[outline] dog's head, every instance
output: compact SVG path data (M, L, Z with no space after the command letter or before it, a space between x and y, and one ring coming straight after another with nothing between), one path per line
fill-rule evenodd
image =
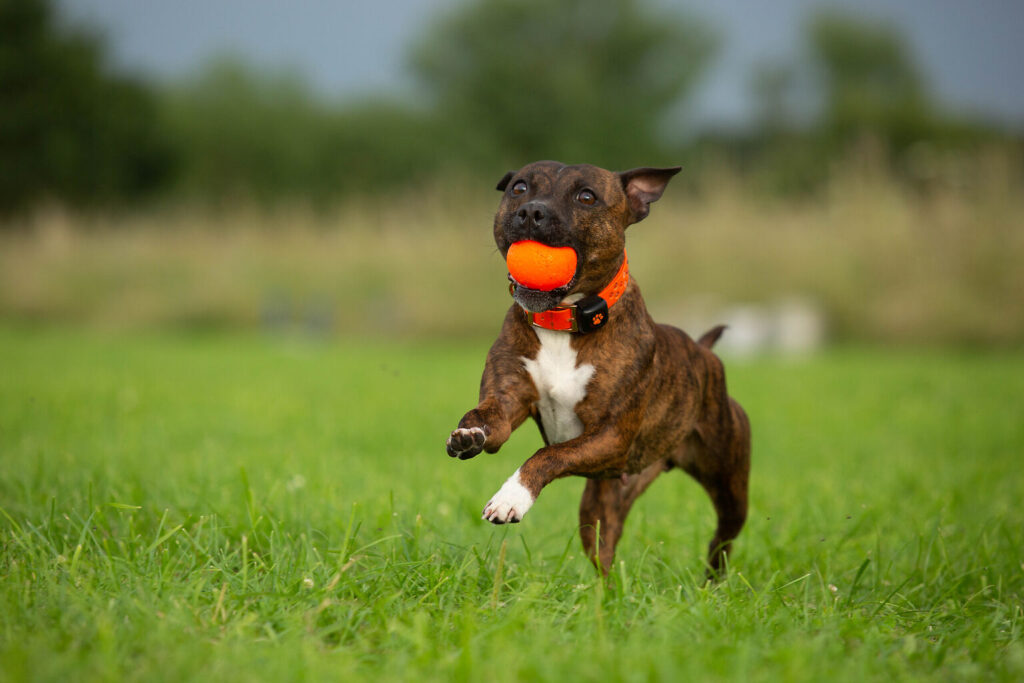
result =
M552 291L531 289L513 281L513 296L520 305L533 312L540 312L554 307L573 294L587 295L597 293L613 278L621 265L624 252L626 227L647 217L650 204L661 196L669 180L680 168L639 168L619 173L584 164L569 166L554 161L540 161L507 173L496 186L504 194L494 222L494 237L499 250L504 258L513 242L532 240L551 246L574 248L577 256L576 271L569 283Z

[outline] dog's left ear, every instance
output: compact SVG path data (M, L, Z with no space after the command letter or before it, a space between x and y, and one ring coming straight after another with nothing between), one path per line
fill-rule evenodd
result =
M680 166L665 168L656 168L646 167L633 169L619 174L623 189L627 195L633 224L642 220L649 214L649 205L661 197L670 179L681 170Z
M515 171L510 171L504 175L504 176L499 182L496 187L496 190L503 192L505 191L509 182L515 174Z

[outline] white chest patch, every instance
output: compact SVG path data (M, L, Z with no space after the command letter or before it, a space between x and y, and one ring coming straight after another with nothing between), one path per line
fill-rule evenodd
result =
M586 364L577 367L577 354L570 344L571 334L534 327L541 345L535 359L522 358L523 363L534 383L539 395L538 408L545 433L550 443L560 443L579 436L582 432L583 426L575 411L575 406L586 396L586 387L595 370L594 365Z

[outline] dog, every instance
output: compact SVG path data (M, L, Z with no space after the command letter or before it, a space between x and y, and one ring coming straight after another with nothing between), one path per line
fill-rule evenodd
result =
M581 540L587 557L606 575L610 570L626 516L637 498L661 472L678 467L694 477L709 494L717 515L717 527L707 553L708 574L717 577L747 515L750 444L750 424L742 407L727 394L723 363L710 349L725 327L715 327L695 342L684 331L654 322L628 269L624 241L627 227L644 219L679 168L640 168L618 173L593 166L541 161L507 173L496 186L504 194L493 224L494 241L505 259L512 244L528 239L553 247L570 247L577 253L576 270L568 284L549 291L528 288L509 275L513 303L487 356L477 406L464 415L446 441L447 455L466 461L484 451L494 454L529 416L537 423L545 444L511 475L484 507L483 518L495 524L520 522L547 483L570 474L587 478L579 512Z

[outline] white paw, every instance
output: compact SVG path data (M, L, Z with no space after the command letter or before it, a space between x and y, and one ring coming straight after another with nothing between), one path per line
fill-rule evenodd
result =
M448 454L452 457L457 457L461 459L467 459L480 453L486 440L486 433L481 427L472 427L470 428L458 428L451 433L446 442L446 447Z
M482 518L495 524L516 523L520 521L534 502L534 496L521 482L519 476L519 469L508 479L486 505L483 511Z

